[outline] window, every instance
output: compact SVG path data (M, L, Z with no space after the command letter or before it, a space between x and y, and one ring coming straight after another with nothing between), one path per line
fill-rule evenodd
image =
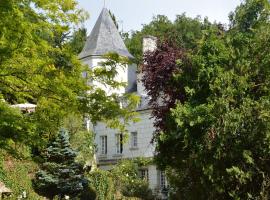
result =
M88 78L88 73L86 72L82 72L82 77L84 78Z
M106 155L107 153L107 136L102 136L100 137L101 153L102 155Z
M117 134L116 137L116 154L122 154L123 150L123 134Z
M148 181L149 181L149 176L148 169L140 169L139 171L139 175L141 179Z
M167 183L165 173L164 171L160 171L160 186L162 189L167 188Z
M104 61L100 61L99 63L98 61L96 66L98 67L102 67L103 66L105 62Z
M137 132L131 132L131 148L137 148L138 146L138 136Z

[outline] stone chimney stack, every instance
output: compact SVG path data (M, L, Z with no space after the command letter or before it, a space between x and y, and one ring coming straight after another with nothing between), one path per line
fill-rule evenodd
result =
M157 47L157 38L153 36L145 36L143 39L143 54L147 53L148 52L154 52ZM146 96L146 93L145 88L142 83L141 78L142 80L142 74L141 69L138 70L137 79L137 91L140 96Z
M150 51L151 52L153 52L157 47L157 38L153 36L145 36L143 39L143 52L144 54Z

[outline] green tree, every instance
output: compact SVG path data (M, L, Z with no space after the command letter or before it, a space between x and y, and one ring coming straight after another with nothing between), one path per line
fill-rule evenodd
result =
M151 35L157 37L161 42L170 40L178 46L188 49L194 49L197 45L197 41L202 38L202 34L205 29L206 31L208 27L213 25L205 18L203 21L200 17L192 18L188 17L184 14L180 14L182 15L177 15L175 21L170 21L166 16L162 15L158 15L152 19L152 21L148 24L143 25L142 31L133 31L130 35L127 33L123 34L124 36L127 47L131 53L135 58L136 63L142 63L143 56L142 49L142 41L143 37L147 35Z
M27 1L19 0L2 0L0 6L0 99L3 99L9 104L23 103L28 102L37 104L37 108L34 114L21 116L31 127L31 133L35 139L29 139L27 145L31 146L36 153L46 145L48 141L55 137L59 128L63 125L63 119L71 113L89 116L93 123L97 120L106 121L117 121L120 115L130 115L126 119L131 116L127 111L130 107L121 109L117 95L108 96L104 91L87 85L87 80L82 77L82 72L87 70L93 79L98 79L112 85L112 87L119 87L124 85L112 81L115 75L115 67L103 72L89 69L78 60L77 54L82 47L86 36L86 29L80 29L70 36L71 31L88 16L82 10L78 9L76 0L68 0L62 1L54 0L50 1L44 0L31 0ZM26 130L19 121L13 121L13 117L6 121L5 126L15 127L16 125L21 138L28 138L29 130ZM9 132L0 132L2 136L7 135ZM3 112L0 112L0 118L4 118ZM118 61L122 59L115 56ZM115 126L120 124L119 119L118 122ZM7 111L12 112L9 108Z
M205 31L199 41L195 51L191 53L180 47L166 44L160 45L154 53L147 56L144 68L145 75L144 82L149 94L152 98L153 112L156 121L157 133L154 138L157 143L156 154L156 161L160 167L167 170L174 195L172 199L269 199L270 177L269 164L270 142L269 138L270 132L270 114L269 71L270 61L269 52L270 26L269 18L270 14L270 6L268 0L245 0L230 16L231 21L229 30L225 31L221 26L211 27Z
M83 191L84 178L82 166L75 162L76 154L74 150L72 150L69 141L69 135L65 130L61 130L58 135L54 142L45 150L44 154L44 158L45 162L41 165L41 169L37 172L35 181L34 182L36 188L39 192L45 196L52 197L58 195L62 197L65 195L77 196L76 195Z
M82 116L78 114L74 114L70 113L70 115L65 118L64 121L63 127L69 132L70 138L71 147L77 151L78 152L77 154L76 161L80 163L85 167L83 168L88 168L97 167L91 165L95 165L94 155L95 151L94 138L94 134L92 131L88 131L84 125L84 120Z
M10 104L25 102L36 103L38 107L35 114L31 116L22 116L28 123L32 124L36 139L31 141L32 145L48 140L55 132L61 124L61 117L73 110L77 110L79 101L77 97L84 93L87 89L85 82L81 77L83 68L75 55L67 48L66 41L66 36L72 26L80 22L85 16L81 10L77 9L77 2L72 0L62 1L53 1L35 0L27 1L17 0L11 1L5 0L0 2L0 89L0 98L5 100ZM28 138L27 132L18 122L18 134L22 137ZM10 118L6 125L11 127L19 121L14 121ZM9 133L1 132L1 135ZM1 111L0 115L4 114Z
M81 52L83 48L87 38L87 29L85 28L79 28L79 29L74 31L72 35L70 40L68 42L71 49L74 54L77 55Z
M0 134L1 141L0 144L0 148L3 148L7 150L11 150L13 146L14 148L13 141L15 144L18 143L23 142L27 144L31 143L31 140L34 139L34 133L35 127L29 122L28 118L30 118L30 116L23 116L23 115L18 109L12 108L6 103L1 101L0 102ZM24 135L19 133L24 132Z

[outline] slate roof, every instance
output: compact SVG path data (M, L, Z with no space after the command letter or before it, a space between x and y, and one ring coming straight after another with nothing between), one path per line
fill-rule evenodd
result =
M131 58L133 58L133 57L128 51L115 25L110 15L108 10L104 7L91 33L87 38L86 44L85 45L82 51L79 55L79 58L82 59L89 56L101 56L106 54L110 52L114 52L119 54L119 55Z

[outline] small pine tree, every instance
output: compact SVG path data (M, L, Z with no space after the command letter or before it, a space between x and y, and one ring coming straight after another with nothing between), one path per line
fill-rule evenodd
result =
M45 161L41 166L41 170L37 171L36 178L34 184L39 193L45 196L50 197L57 195L61 196L66 195L76 196L78 194L83 190L83 184L85 180L83 174L83 167L79 164L75 162L76 153L71 147L69 140L69 135L63 128L57 137L46 150L43 157Z

